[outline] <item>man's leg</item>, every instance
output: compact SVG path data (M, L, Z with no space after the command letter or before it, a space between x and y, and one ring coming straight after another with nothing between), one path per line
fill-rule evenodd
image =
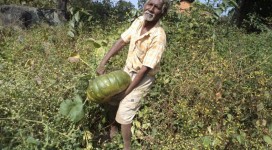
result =
M131 128L131 124L122 124L121 127L121 131L123 139L124 145L124 150L130 150L131 142L131 135L132 137Z
M118 130L118 124L115 120L115 116L118 108L118 106L115 106L108 104L108 117L110 125L110 137L111 139L117 134Z
M117 134L118 130L118 124L115 122L111 124L110 129L110 137L111 139Z

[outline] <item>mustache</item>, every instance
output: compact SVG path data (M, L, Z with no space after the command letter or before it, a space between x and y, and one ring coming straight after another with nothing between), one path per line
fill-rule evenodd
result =
M147 10L147 11L144 12L144 13L152 16L153 18L154 14Z

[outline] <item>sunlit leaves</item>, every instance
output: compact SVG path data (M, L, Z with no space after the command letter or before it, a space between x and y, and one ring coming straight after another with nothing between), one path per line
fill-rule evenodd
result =
M272 133L272 123L270 123L268 129L270 130L268 131Z
M68 61L72 63L79 62L80 61L80 57L79 53L75 53L71 54L71 55L68 59Z
M212 1L208 1L210 2L209 4L211 8L211 9L213 12L213 18L217 20L218 19L223 15L228 15L226 14L230 11L228 10L235 8L233 7L238 7L238 6L235 0L216 0Z
M173 12L173 20L169 20L165 17L163 22L167 29L168 45L161 62L161 70L156 76L156 81L143 103L139 113L134 120L132 129L133 133L132 143L136 149L246 149L254 147L261 149L270 149L272 128L271 119L271 90L270 86L271 76L270 62L271 50L271 34L248 35L239 30L219 25L210 24L209 19L205 20L206 16L195 14L187 18L181 15L179 21ZM0 140L5 147L29 149L47 147L43 149L75 149L79 147L83 149L118 149L123 138L118 137L119 141L110 142L112 147L94 139L105 131L109 124L105 118L104 108L99 105L82 104L82 100L71 98L76 93L82 97L86 96L85 88L88 84L88 80L95 77L95 70L99 60L126 27L111 23L110 29L103 31L105 26L94 26L95 31L70 34L74 39L67 37L67 29L53 27L42 29L33 28L19 33L5 33L0 31L1 36L0 69L0 103L1 119L7 117L17 118L13 120L0 120L2 136ZM122 57L118 54L109 65L109 70L117 66L121 68L125 63ZM50 53L43 52L43 41L50 43ZM23 34L24 40L18 40L18 34ZM82 59L92 67L80 64ZM80 21L82 18L75 15L75 21ZM71 27L77 27L77 23L71 23ZM213 44L214 53L210 53ZM126 55L127 47L123 49ZM74 58L67 61L68 57ZM85 79L78 82L79 78ZM217 77L221 78L217 83ZM86 118L82 118L87 113Z
M265 135L263 138L266 143L270 145L272 145L272 140L270 136Z
M103 40L96 40L92 38L90 38L87 40L93 43L91 44L93 44L95 48L99 48L103 46L107 46L107 41Z
M91 150L95 148L93 147L91 141L93 138L93 136L91 132L89 131L84 131L83 138L83 142L84 140L85 146L86 148L83 150Z
M108 42L105 40L96 40L92 38L89 38L88 41L92 43L94 47L94 53L93 53L95 57L93 58L95 59L97 64L101 62L100 61L106 53L108 48L107 49L108 45Z
M75 30L71 30L67 32L67 35L73 38L74 36L75 38L75 33L73 31Z
M74 38L77 31L77 27L79 26L80 22L80 17L81 11L79 10L77 10L72 7L70 9L70 13L72 14L72 18L70 20L68 26L69 24L69 31L67 32L68 36L71 36L69 37Z
M80 18L80 14L79 11L77 11L74 16L76 22L79 22Z

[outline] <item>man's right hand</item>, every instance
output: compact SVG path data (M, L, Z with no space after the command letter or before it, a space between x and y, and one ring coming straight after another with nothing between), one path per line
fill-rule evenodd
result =
M99 65L96 71L97 74L100 75L104 74L105 72L106 67L101 65Z

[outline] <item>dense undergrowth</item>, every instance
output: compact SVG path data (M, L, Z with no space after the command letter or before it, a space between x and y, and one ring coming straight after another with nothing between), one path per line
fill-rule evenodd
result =
M246 34L243 30L233 27L227 22L219 24L215 22L211 16L194 12L189 16L172 13L163 22L168 38L168 46L162 61L161 71L156 77L156 81L150 93L145 99L141 108L133 124L133 149L223 149L269 149L272 145L271 91L272 87L272 50L272 33L268 32L257 34ZM9 28L0 28L0 149L85 149L121 149L123 145L120 134L111 141L105 140L109 126L105 114L106 110L104 106L85 101L85 91L88 84L88 80L96 76L95 71L100 59L113 43L128 26L129 22L115 23L102 29L98 27L91 31L81 31L73 39L66 35L68 30L66 26L51 27L45 25L33 27L27 30L16 30ZM85 115L81 121L74 123L59 114L60 105L64 100L73 99L78 94L84 103ZM124 64L126 51L114 58L108 66L108 71L121 69ZM75 55L80 56L80 60L75 62L68 61L68 58Z

